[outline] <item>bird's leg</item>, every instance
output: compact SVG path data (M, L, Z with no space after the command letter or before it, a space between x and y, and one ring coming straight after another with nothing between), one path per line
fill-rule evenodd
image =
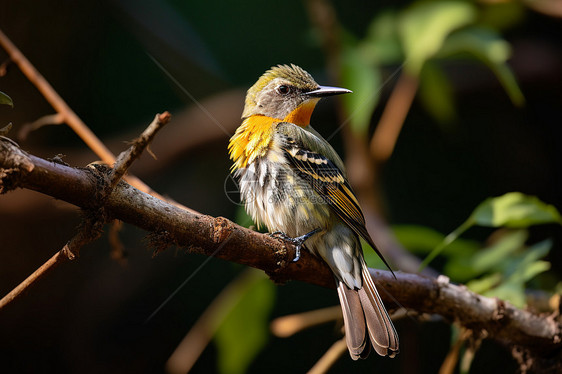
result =
M301 249L305 241L315 234L321 230L320 228L316 228L310 232L298 237L293 238L289 236L283 232L279 231L274 232L269 235L272 237L277 237L282 239L293 244L295 248L296 253L293 262L297 262L300 259Z

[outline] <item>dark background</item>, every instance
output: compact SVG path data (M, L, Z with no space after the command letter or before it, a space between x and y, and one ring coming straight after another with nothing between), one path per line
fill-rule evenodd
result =
M294 62L312 73L318 82L328 84L325 57L309 21L303 1L265 2L109 1L0 1L0 29L5 32L91 129L117 153L158 113L168 109L175 117L194 104L149 57L153 55L194 98L201 101L225 91L231 92L227 130L232 134L242 110L244 91L271 65ZM528 103L522 108L515 108L491 72L478 64L453 65L446 71L453 84L459 119L444 132L415 100L393 155L384 169L382 181L389 223L416 223L447 233L457 227L484 198L520 190L561 208L562 21L528 10L523 21L504 35L514 48L511 64ZM154 258L142 231L126 224L121 234L128 256L125 265L111 259L106 236L82 249L80 259L62 266L0 314L0 359L5 372L110 372L163 372L165 361L205 308L242 267L213 259L151 320L144 321L206 259L172 247ZM157 137L152 149L178 149L164 164L145 155L133 171L156 190L202 213L233 218L237 208L222 190L231 166L226 151L227 133L210 142L188 142L207 129L175 120L162 132L172 134L183 126L190 129L184 137ZM0 197L0 291L6 294L65 244L81 221L78 209L30 191L16 191ZM401 355L392 361L372 355L369 360L353 363L346 355L331 372L357 372L376 369L380 372L436 372L449 348L449 326L442 323L421 323L407 319L396 323L401 337ZM250 368L250 372L306 372L340 334L335 324L313 328L287 339L272 338ZM0 90L11 95L16 108L0 107L0 127L12 121L15 134L22 125L54 111L14 65L0 81ZM22 148L44 158L66 153L65 162L80 167L97 159L67 126L43 127L19 142ZM294 282L279 288L273 317L336 304L335 292ZM382 9L400 6L395 2L334 2L341 24L361 38L370 20ZM507 351L491 342L475 358L471 373L511 373L515 367ZM561 229L550 226L533 229L531 241L554 236L555 244L550 256L554 273L561 274ZM312 119L321 133L330 133L337 125L331 101L321 103ZM211 343L191 372L216 372L216 349ZM220 104L207 107L212 116L225 115ZM476 229L467 234L482 240L489 232ZM337 135L332 142L341 152L341 138ZM383 91L383 103L392 88L393 81ZM373 118L374 125L382 112L379 106ZM0 63L8 56L0 50Z

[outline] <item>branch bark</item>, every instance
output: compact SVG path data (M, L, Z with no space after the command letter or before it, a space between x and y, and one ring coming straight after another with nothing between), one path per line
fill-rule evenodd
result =
M294 256L294 247L284 242L239 226L224 218L192 213L160 200L138 190L124 182L119 182L103 206L106 217L118 219L149 231L152 244L161 249L171 245L185 247L191 252L219 258L264 270L275 281L297 280L334 289L333 277L327 266L317 258L305 251L297 263L291 261ZM389 271L371 270L371 274L380 288L382 297L389 307L404 307L418 312L439 314L448 320L472 330L478 335L497 340L517 349L527 351L535 357L560 359L562 347L560 322L553 316L540 316L517 308L502 300L486 298L470 291L464 286L451 284L446 277L432 278L419 275L397 272L395 279ZM96 198L102 191L110 169L104 166L77 169L27 154L6 138L0 138L0 194L15 188L28 188L74 204L86 210L96 208Z

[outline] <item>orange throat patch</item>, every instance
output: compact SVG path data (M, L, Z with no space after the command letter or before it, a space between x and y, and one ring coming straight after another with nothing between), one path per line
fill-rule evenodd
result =
M234 162L232 169L233 171L238 169L245 168L257 158L265 156L273 139L275 124L281 122L288 122L293 123L301 127L309 126L312 113L319 99L311 99L300 105L292 111L283 119L269 117L261 115L254 115L245 119L230 140L228 148L230 157Z
M293 123L301 127L307 127L310 123L311 116L314 110L316 105L320 99L311 99L303 103L296 108L286 116L282 121L287 122Z

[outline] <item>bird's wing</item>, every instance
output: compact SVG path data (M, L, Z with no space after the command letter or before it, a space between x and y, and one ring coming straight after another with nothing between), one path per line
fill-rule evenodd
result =
M289 163L298 174L302 178L307 181L316 193L318 193L340 218L358 235L364 239L375 251L381 258L387 267L390 269L390 267L374 243L365 227L365 219L356 197L343 172L327 157L319 153L308 149L304 143L293 138L287 138L285 144L282 148L285 156Z

